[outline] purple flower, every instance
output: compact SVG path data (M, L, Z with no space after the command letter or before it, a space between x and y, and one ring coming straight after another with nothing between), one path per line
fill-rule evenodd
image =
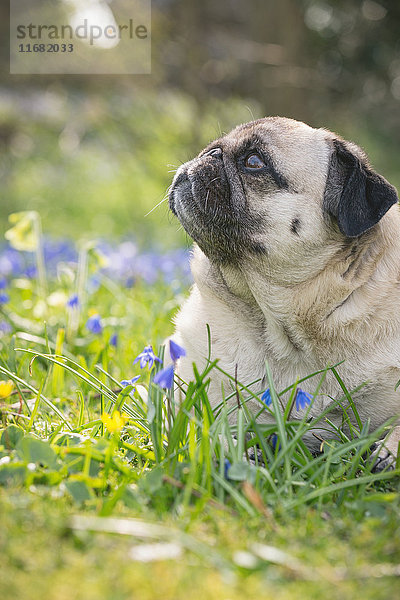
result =
M12 328L10 324L6 321L1 321L0 324L0 332L4 334L7 334L11 332L12 330Z
M225 458L224 463L224 478L228 480L229 478L228 473L231 466L231 464L229 460Z
M115 347L117 347L118 343L118 336L115 332L111 337L109 343L111 345Z
M46 267L49 273L53 275L57 274L59 263L77 263L77 251L72 241L66 240L55 240L47 238L48 239L44 239L44 245L43 249L45 258Z
M174 369L172 365L171 365L161 370L154 376L153 381L162 388L167 389L171 389L173 385L174 377Z
M72 308L73 309L78 308L79 304L79 300L78 295L74 294L68 300L66 304L68 308Z
M87 287L90 294L97 292L100 287L101 283L101 282L100 278L96 275L94 275L89 278L87 282Z
M8 247L3 251L0 257L0 272L2 276L11 276L16 277L20 275L23 269L23 259L20 252L12 248Z
M270 392L270 390L268 389L262 394L261 399L268 408L272 403L272 400Z
M278 437L276 433L272 434L270 439L273 450L275 451L278 440ZM278 449L280 449L280 445L279 444Z
M25 270L25 276L30 279L31 279L35 278L37 274L37 270L36 266L32 265L29 265Z
M143 369L148 362L149 364L149 369L151 369L155 361L160 363L162 362L154 353L151 345L146 347L145 347L143 351L137 356L133 363L134 364L140 360L140 368Z
M305 409L307 405L311 404L313 398L311 395L304 391L299 388L297 391L296 396L296 409L297 411Z
M134 385L140 377L140 375L134 377L130 380L122 380L120 383L120 385L124 388L128 386L129 385Z
M100 317L98 314L92 316L87 320L86 324L86 328L92 333L97 334L101 334L103 330Z
M8 303L10 299L8 294L3 292L1 293L0 294L0 305L2 305Z
M5 289L7 286L7 280L5 278L1 278L0 281L0 289Z
M175 362L182 356L186 356L186 352L184 348L180 346L171 339L169 341L169 350L172 361Z

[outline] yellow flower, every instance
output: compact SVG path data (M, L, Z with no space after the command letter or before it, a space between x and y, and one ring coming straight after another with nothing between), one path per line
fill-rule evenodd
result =
M105 426L110 433L114 433L120 431L123 427L128 419L128 417L120 414L120 413L117 409L111 417L108 413L103 413L102 417L102 421Z
M96 248L91 248L89 251L89 255L92 259L92 261L91 265L95 271L99 269L108 267L110 263L109 259L108 258L99 248L95 247Z
M0 381L0 399L4 399L8 397L10 395L14 388L14 383L10 380L6 381L2 380L4 381Z
M14 226L5 232L5 237L13 248L23 251L29 251L33 252L37 249L39 242L38 230L37 223L38 215L36 211L24 211L22 212L14 213L9 215L9 220Z

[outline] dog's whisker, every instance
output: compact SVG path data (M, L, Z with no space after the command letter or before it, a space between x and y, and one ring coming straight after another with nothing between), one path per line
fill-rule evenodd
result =
M216 181L221 180L221 177L219 176L215 177L214 179L210 180L209 185L215 182Z
M255 119L254 115L252 111L251 107L249 107L248 104L245 108L247 109L251 117L252 121L256 120Z
M147 217L148 216L162 204L168 200L168 197L165 197L151 209L143 216Z
M162 204L168 200L169 194L171 190L172 186L172 185L173 184L169 185L163 197L160 202L159 202L146 213L145 216L146 217L148 216Z
M210 193L210 191L208 190L206 195L205 202L205 212L207 212L208 202L209 197Z

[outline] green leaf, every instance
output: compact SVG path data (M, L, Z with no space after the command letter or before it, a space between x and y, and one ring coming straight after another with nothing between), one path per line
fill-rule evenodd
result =
M151 495L155 493L162 487L163 483L162 476L163 478L163 472L160 467L156 467L151 471L142 479L140 480L139 485L142 490L146 493Z
M80 435L77 433L64 432L64 433L58 435L54 438L53 443L58 446L62 446L69 447L76 446L80 444L85 440L84 436Z
M87 501L92 499L92 495L88 487L85 482L77 480L70 480L65 482L65 486L67 490L74 500L75 502L80 503Z
M26 478L28 472L26 466L20 463L10 463L8 464L0 465L0 485L19 485L23 484Z
M31 478L29 482L35 485L51 486L55 486L59 484L63 480L63 475L60 471L56 471L52 470L53 471L35 471L29 474Z
M66 455L63 460L70 474L80 474L84 472L85 466L85 460L86 456ZM88 471L88 476L93 477L93 478L98 477L100 470L100 465L99 461L92 457L91 458Z
M246 462L236 462L229 468L228 475L229 480L240 481L244 481L246 480L254 483L256 474L256 468L252 465Z
M15 449L19 441L23 438L24 434L23 430L19 427L13 424L11 424L3 431L0 439L0 443L8 450Z
M21 459L32 463L40 464L46 467L53 469L57 469L57 458L54 450L50 447L49 443L41 440L30 435L27 435L18 442L16 449L18 454Z
M138 495L137 491L128 486L124 488L123 495L122 493L121 499L127 508L137 511L140 511L142 508L142 504Z

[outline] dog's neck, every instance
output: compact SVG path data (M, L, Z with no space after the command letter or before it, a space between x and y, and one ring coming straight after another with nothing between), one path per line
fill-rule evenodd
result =
M393 219L385 218L371 231L357 239L346 241L324 253L325 259L319 271L303 281L289 285L287 279L282 283L264 276L266 271L258 261L250 261L244 266L217 266L203 260L193 262L201 267L201 273L194 268L194 275L201 285L212 285L212 291L231 308L237 306L241 313L258 319L263 316L266 331L272 331L274 340L279 340L279 354L314 353L317 345L329 347L332 339L346 336L346 328L367 327L368 319L373 318L375 322L380 319L381 307L396 300L400 273L400 214ZM387 323L386 315L382 315L382 324ZM211 269L213 273L212 278L207 271Z

